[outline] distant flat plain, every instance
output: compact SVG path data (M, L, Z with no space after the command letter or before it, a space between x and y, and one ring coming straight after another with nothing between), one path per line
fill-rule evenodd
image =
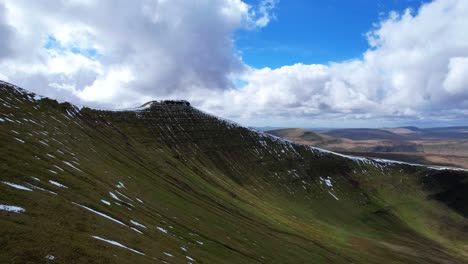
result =
M371 129L363 128L320 130L296 128L290 128L278 129L266 131L267 133L293 141L301 144L310 145L345 154L375 158L380 158L431 165L442 166L459 167L468 169L468 127L450 127L428 128L406 127Z

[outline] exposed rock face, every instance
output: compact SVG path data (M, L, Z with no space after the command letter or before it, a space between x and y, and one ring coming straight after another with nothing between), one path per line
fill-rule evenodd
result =
M238 125L201 112L184 101L152 101L135 110L107 111L82 108L33 95L6 84L0 84L0 262L39 263L53 259L54 263L152 263L156 260L180 263L391 263L467 263L466 258L468 175L465 171L441 170L404 164L341 156L314 148L294 144Z

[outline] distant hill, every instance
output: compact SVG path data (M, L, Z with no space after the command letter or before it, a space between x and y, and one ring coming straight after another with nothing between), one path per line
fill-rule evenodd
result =
M312 144L316 146L320 146L326 143L338 143L342 141L332 137L325 134L304 129L300 128L288 128L286 129L282 129L266 131L269 134L273 135L290 140L295 142L302 143L308 143Z
M415 162L445 166L447 165L468 168L468 127L427 128L407 127L398 127L394 128L368 129L354 129L311 130L292 128L268 131L268 133L302 144L315 146L343 153L353 153L356 155L372 157L390 157L393 159L410 162Z
M340 129L324 132L324 134L334 137L338 137L345 138L353 140L372 140L376 139L387 140L403 140L407 138L401 135L390 132L385 130L377 129L369 129L365 128L359 129L352 128L354 129Z
M295 128L290 129L269 130L268 133L274 135L275 135L279 137L285 137L296 138L306 140L323 140L327 138L328 137L319 134L312 131L308 131L303 129Z
M430 137L437 138L441 138L462 139L467 139L468 141L468 127L464 126L462 127L448 127L430 128L422 129L423 132L425 137L430 138Z

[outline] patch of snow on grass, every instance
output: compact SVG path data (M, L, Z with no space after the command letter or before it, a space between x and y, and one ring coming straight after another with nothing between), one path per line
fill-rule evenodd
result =
M339 200L339 198L335 196L332 192L328 191L329 194L333 196L336 200Z
M128 197L116 190L115 190L117 194L118 194L123 197L131 201L134 201L132 199Z
M139 230L133 227L130 227L131 229L138 233L142 234L144 233Z
M145 255L145 254L141 252L134 249L128 247L120 243L115 241L102 238L98 236L91 236L94 238L98 240L100 240L116 246L129 250L133 252L141 255Z
M120 182L115 186L118 188L126 188L124 184L121 182Z
M173 255L167 252L163 252L164 255L171 257L173 257Z
M65 172L63 171L65 170L60 167L56 165L53 165L53 166L63 172Z
M332 183L331 182L331 177L329 176L323 180L325 181L325 182L327 186L332 187L333 187Z
M49 146L48 143L44 142L46 141L39 140L39 144L40 143L46 146Z
M101 216L117 223L124 226L128 226L127 225L120 221L103 213L100 212L85 206L72 202L72 203L85 209Z
M111 205L111 203L105 200L101 199L101 202L109 206Z
M156 228L160 231L167 234L169 232L167 230L161 227L157 226Z
M68 187L58 182L51 180L49 180L50 183L56 186L61 188L65 188L68 189Z
M114 193L110 192L109 191L110 196L114 199L118 201L123 202L122 200L117 197Z
M2 181L4 182L1 182L9 186L20 190L31 191L33 190L31 189L21 185L9 182Z
M13 137L13 138L21 143L25 143L25 141L15 137Z
M136 221L132 220L129 221L134 225L139 226L145 228L147 228L145 225L141 224Z
M22 213L26 211L25 209L17 206L7 205L0 204L0 210L11 212L18 213Z
M69 166L75 169L76 170L80 171L81 172L83 171L81 170L80 169L76 167L72 164L70 162L64 161L62 162Z
M35 185L28 183L28 184L31 188L36 189L43 191L48 192L52 194L57 195L57 193L53 192Z

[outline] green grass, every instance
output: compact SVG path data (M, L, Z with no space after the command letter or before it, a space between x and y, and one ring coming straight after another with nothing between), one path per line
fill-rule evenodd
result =
M57 195L36 189L31 192L16 189L0 182L0 204L15 205L27 209L23 214L0 211L0 263L152 263L156 262L187 263L187 255L198 263L467 263L467 221L462 208L452 206L455 199L466 199L466 196L431 198L459 185L458 181L427 184L426 179L432 179L435 171L401 165L389 165L384 168L314 151L304 146L294 145L223 122L189 107L162 105L153 109L139 112L108 112L89 109L76 110L69 104L59 104L51 99L29 100L27 95L3 85L0 89L0 117L5 121L0 123L0 180L27 186L31 184L57 193ZM90 236L114 240L145 255L97 240ZM126 224L122 225L77 206L74 202L105 214ZM448 179L461 176L466 183L467 173L445 172ZM64 184L68 189L51 185L49 179ZM148 228L136 227L130 220L143 224ZM331 180L333 189L323 181L328 176ZM111 198L109 191L117 195L121 202ZM46 260L47 255L56 256L54 260ZM143 234L134 231L130 227L139 229ZM125 188L115 187L124 182ZM109 207L101 199L111 202ZM68 161L75 169L62 161Z

